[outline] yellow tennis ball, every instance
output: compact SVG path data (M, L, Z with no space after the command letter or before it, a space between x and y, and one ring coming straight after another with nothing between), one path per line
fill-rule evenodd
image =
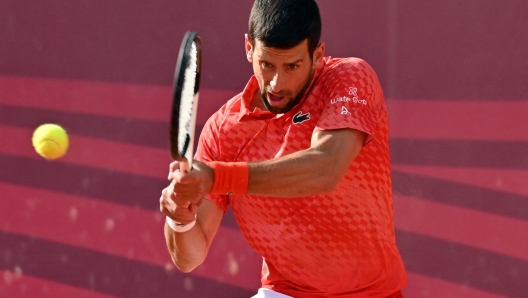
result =
M52 160L57 159L61 157L66 153L69 146L69 140L68 136L66 132L61 126L54 124L43 124L37 128L34 132L32 139L32 143L37 153L43 157L47 159Z

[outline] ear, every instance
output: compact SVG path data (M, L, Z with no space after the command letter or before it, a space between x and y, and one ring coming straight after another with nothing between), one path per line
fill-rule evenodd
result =
M251 64L252 62L252 58L253 50L252 46L251 41L248 36L248 34L245 34L245 48L247 59Z
M322 42L318 44L318 45L314 51L313 56L313 67L316 68L320 65L324 57L325 51L325 44Z

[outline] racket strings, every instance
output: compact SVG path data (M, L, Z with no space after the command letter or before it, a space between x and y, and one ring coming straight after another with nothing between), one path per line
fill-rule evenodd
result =
M189 59L184 72L184 80L181 95L179 118L178 143L179 156L184 156L190 145L190 137L194 128L193 117L194 110L195 90L197 71L197 47L195 42L192 42L189 54Z

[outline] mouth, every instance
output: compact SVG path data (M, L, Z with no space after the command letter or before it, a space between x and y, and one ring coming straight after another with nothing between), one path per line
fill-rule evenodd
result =
M270 104L274 106L279 106L285 102L286 100L287 102L287 98L286 96L282 96L270 93L271 92L267 92L267 97Z

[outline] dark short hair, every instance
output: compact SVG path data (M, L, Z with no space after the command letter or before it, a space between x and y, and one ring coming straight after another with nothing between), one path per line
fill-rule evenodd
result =
M308 38L308 49L311 56L319 43L322 27L319 10L315 0L255 0L251 12L249 20L249 37L254 47L256 39L260 41L267 47L283 49L290 49Z

